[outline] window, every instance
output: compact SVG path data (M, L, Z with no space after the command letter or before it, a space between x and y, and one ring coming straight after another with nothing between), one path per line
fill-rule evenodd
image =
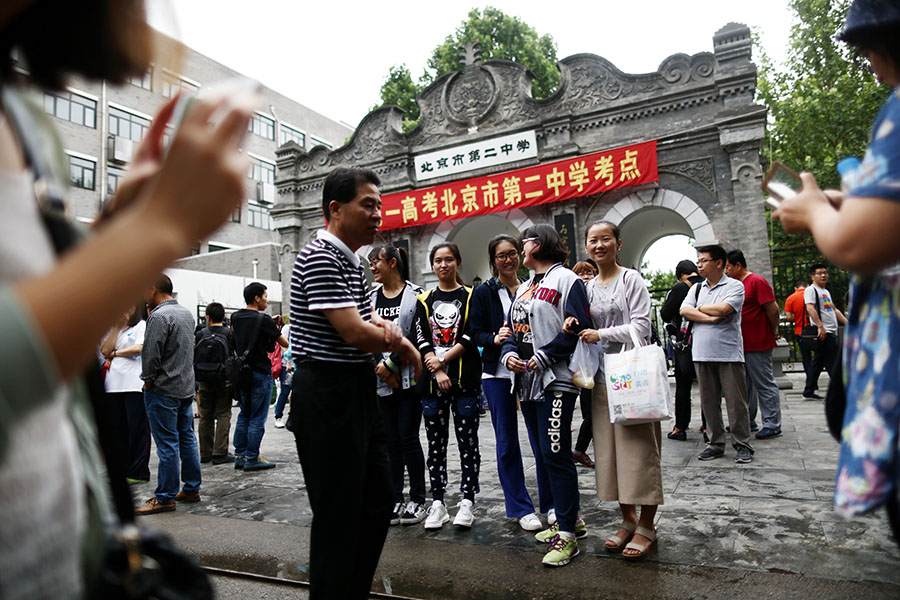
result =
M270 140L275 140L275 123L273 119L257 113L252 116L248 126L248 130L255 134Z
M221 246L210 243L208 245L208 252L214 252L221 251L230 249L224 246Z
M151 90L152 76L152 68L148 68L142 75L133 75L129 78L129 82L137 87L147 90Z
M238 205L234 210L231 217L231 222L236 223L240 223L241 221L242 206Z
M44 92L44 108L46 112L58 118L92 128L96 128L96 101L68 92L58 92L52 93Z
M328 148L332 148L332 144L329 143L321 139L311 135L310 138L310 146L322 145Z
M117 191L123 177L124 177L125 171L116 167L108 166L107 169L107 194L112 197Z
M262 228L263 229L274 230L274 225L267 209L260 205L250 202L248 205L248 224L252 227Z
M251 167L248 173L248 178L265 183L274 184L275 170L275 166L271 163L262 160L251 156Z
M199 90L199 86L170 73L163 72L159 79L161 88L160 92L163 96L169 98L175 96L182 90L189 95L196 95Z
M109 131L110 135L132 140L136 142L140 141L145 133L151 122L147 119L119 109L110 106L109 111Z
M69 155L69 161L70 181L74 187L90 190L94 190L95 162Z
M303 148L305 145L305 139L306 137L304 133L283 123L281 123L279 127L279 146L283 145L289 141L293 141Z

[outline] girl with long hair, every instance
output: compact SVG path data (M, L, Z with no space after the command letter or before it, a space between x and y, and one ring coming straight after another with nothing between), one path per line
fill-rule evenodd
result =
M421 402L415 388L416 384L413 365L403 366L398 355L386 352L374 369L378 377L377 392L385 425L393 488L396 500L390 524L414 525L425 518L425 460L419 437L422 414ZM372 309L384 319L397 323L406 337L412 338L418 302L416 297L423 289L409 281L408 256L404 248L396 248L392 244L374 247L369 256L369 266L378 287L371 292ZM409 503L405 505L403 491L405 470L409 478Z
M452 412L462 468L460 490L463 496L453 523L456 527L470 528L474 521L473 506L478 487L480 460L478 434L481 363L478 351L471 337L469 313L472 290L464 285L458 271L462 262L458 247L454 243L445 242L432 247L429 258L439 282L437 286L420 295L416 323L416 340L428 371L420 383L425 428L428 440L428 464L433 502L423 526L427 529L439 529L450 519L443 500L447 481L447 451L450 417Z
M520 263L521 246L515 238L502 234L491 239L488 245L488 254L493 276L475 289L472 296L471 326L473 339L476 345L482 348L482 386L489 405L491 420L495 432L498 473L505 500L506 516L517 520L520 527L527 531L537 531L543 527L535 512L534 505L526 487L518 434L518 414L516 398L512 383L513 373L499 361L501 344L513 334L506 317L521 282L517 274ZM529 439L537 465L537 479L541 513L552 510L552 497L537 439L529 430Z

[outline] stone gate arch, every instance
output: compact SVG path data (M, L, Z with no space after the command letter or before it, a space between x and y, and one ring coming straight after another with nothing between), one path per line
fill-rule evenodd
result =
M319 145L308 151L290 141L277 150L277 203L269 210L283 243L299 249L325 224L321 211L322 186L326 175L338 166L369 167L378 174L390 228L380 232L376 243L392 242L409 246L415 282L422 284L434 281L426 256L433 245L445 239L463 243L465 277L486 277L486 241L493 233L520 231L526 224L547 223L567 232L575 260L585 257L581 241L584 225L602 215L630 230L638 263L644 246L669 233L687 233L699 243L717 242L758 258L752 270L769 278L771 274L761 180L760 151L765 132L766 108L753 103L758 72L751 58L751 35L748 27L731 22L712 36L712 52L669 55L653 73L625 74L599 55L579 54L559 60L560 86L550 98L536 99L530 95L532 74L521 64L503 60L478 61L470 51L460 71L442 75L419 95L420 120L414 130L403 131L401 109L387 106L368 113L346 145L332 150ZM641 147L654 158L647 177L625 179L625 158L616 158L615 185L582 187L575 180L575 169L597 169L602 157ZM536 183L542 199L518 203L536 188L489 199L485 184L511 181L518 174L547 176ZM565 179L566 193L553 197L550 173ZM510 141L528 145L528 153L499 156L502 149L519 148ZM476 148L492 152L493 161L475 161ZM290 273L294 257L285 253L281 271ZM475 191L474 206L465 203L463 188ZM455 168L438 171L451 157ZM284 277L285 295L289 293L289 279ZM591 170L594 181L602 175Z
M630 194L617 202L604 213L602 219L620 226L624 244L619 256L622 264L635 268L639 268L644 254L651 245L658 240L669 235L680 234L693 238L698 246L717 243L713 227L706 213L700 205L684 194L669 189L659 188Z

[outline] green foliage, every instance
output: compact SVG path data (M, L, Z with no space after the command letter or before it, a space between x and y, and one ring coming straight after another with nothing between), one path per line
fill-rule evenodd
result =
M641 273L648 286L648 290L669 290L678 282L673 271L666 271L656 270L652 271L648 270L649 263L642 263Z
M516 17L509 16L500 10L486 6L483 11L472 9L468 15L468 20L464 22L436 48L428 62L428 66L433 77L428 83L442 74L460 69L459 47L467 43L480 43L482 60L503 59L519 62L529 68L535 76L532 86L533 95L538 98L548 97L559 86L560 74L557 68L556 44L548 33L540 37L536 30Z
M394 104L406 111L404 118L404 130L408 131L416 125L419 117L419 109L415 99L422 90L443 74L462 69L459 48L467 43L479 42L482 60L501 59L516 61L528 67L535 76L532 85L533 97L542 98L551 95L559 86L560 74L556 66L556 45L549 33L539 37L536 30L516 17L512 17L495 8L485 7L482 12L476 8L470 11L466 20L434 50L428 61L428 67L416 83L407 67L402 65L392 67L381 89L381 100L374 108Z
M838 188L840 183L835 164L842 158L848 156L862 157L867 145L871 126L890 90L880 85L861 60L855 60L852 48L834 38L843 24L851 0L789 0L796 17L784 69L776 69L763 50L759 64L758 99L770 108L770 120L763 154L769 162L780 161L798 172L804 170L813 173L821 187ZM810 235L788 235L776 224L770 228L770 246L777 248L811 245Z
M406 64L391 67L387 77L381 88L381 102L372 108L373 110L382 106L395 105L404 110L403 127L404 131L408 131L414 127L419 117L419 109L416 98L423 87L414 83Z

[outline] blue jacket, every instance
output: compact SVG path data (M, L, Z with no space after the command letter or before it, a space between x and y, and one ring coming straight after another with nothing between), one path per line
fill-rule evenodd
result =
M483 348L481 356L483 372L495 376L500 354L500 346L494 344L494 338L502 326L506 317L503 311L499 294L506 290L496 277L492 277L477 287L472 294L470 314L470 324L472 336L475 345Z

